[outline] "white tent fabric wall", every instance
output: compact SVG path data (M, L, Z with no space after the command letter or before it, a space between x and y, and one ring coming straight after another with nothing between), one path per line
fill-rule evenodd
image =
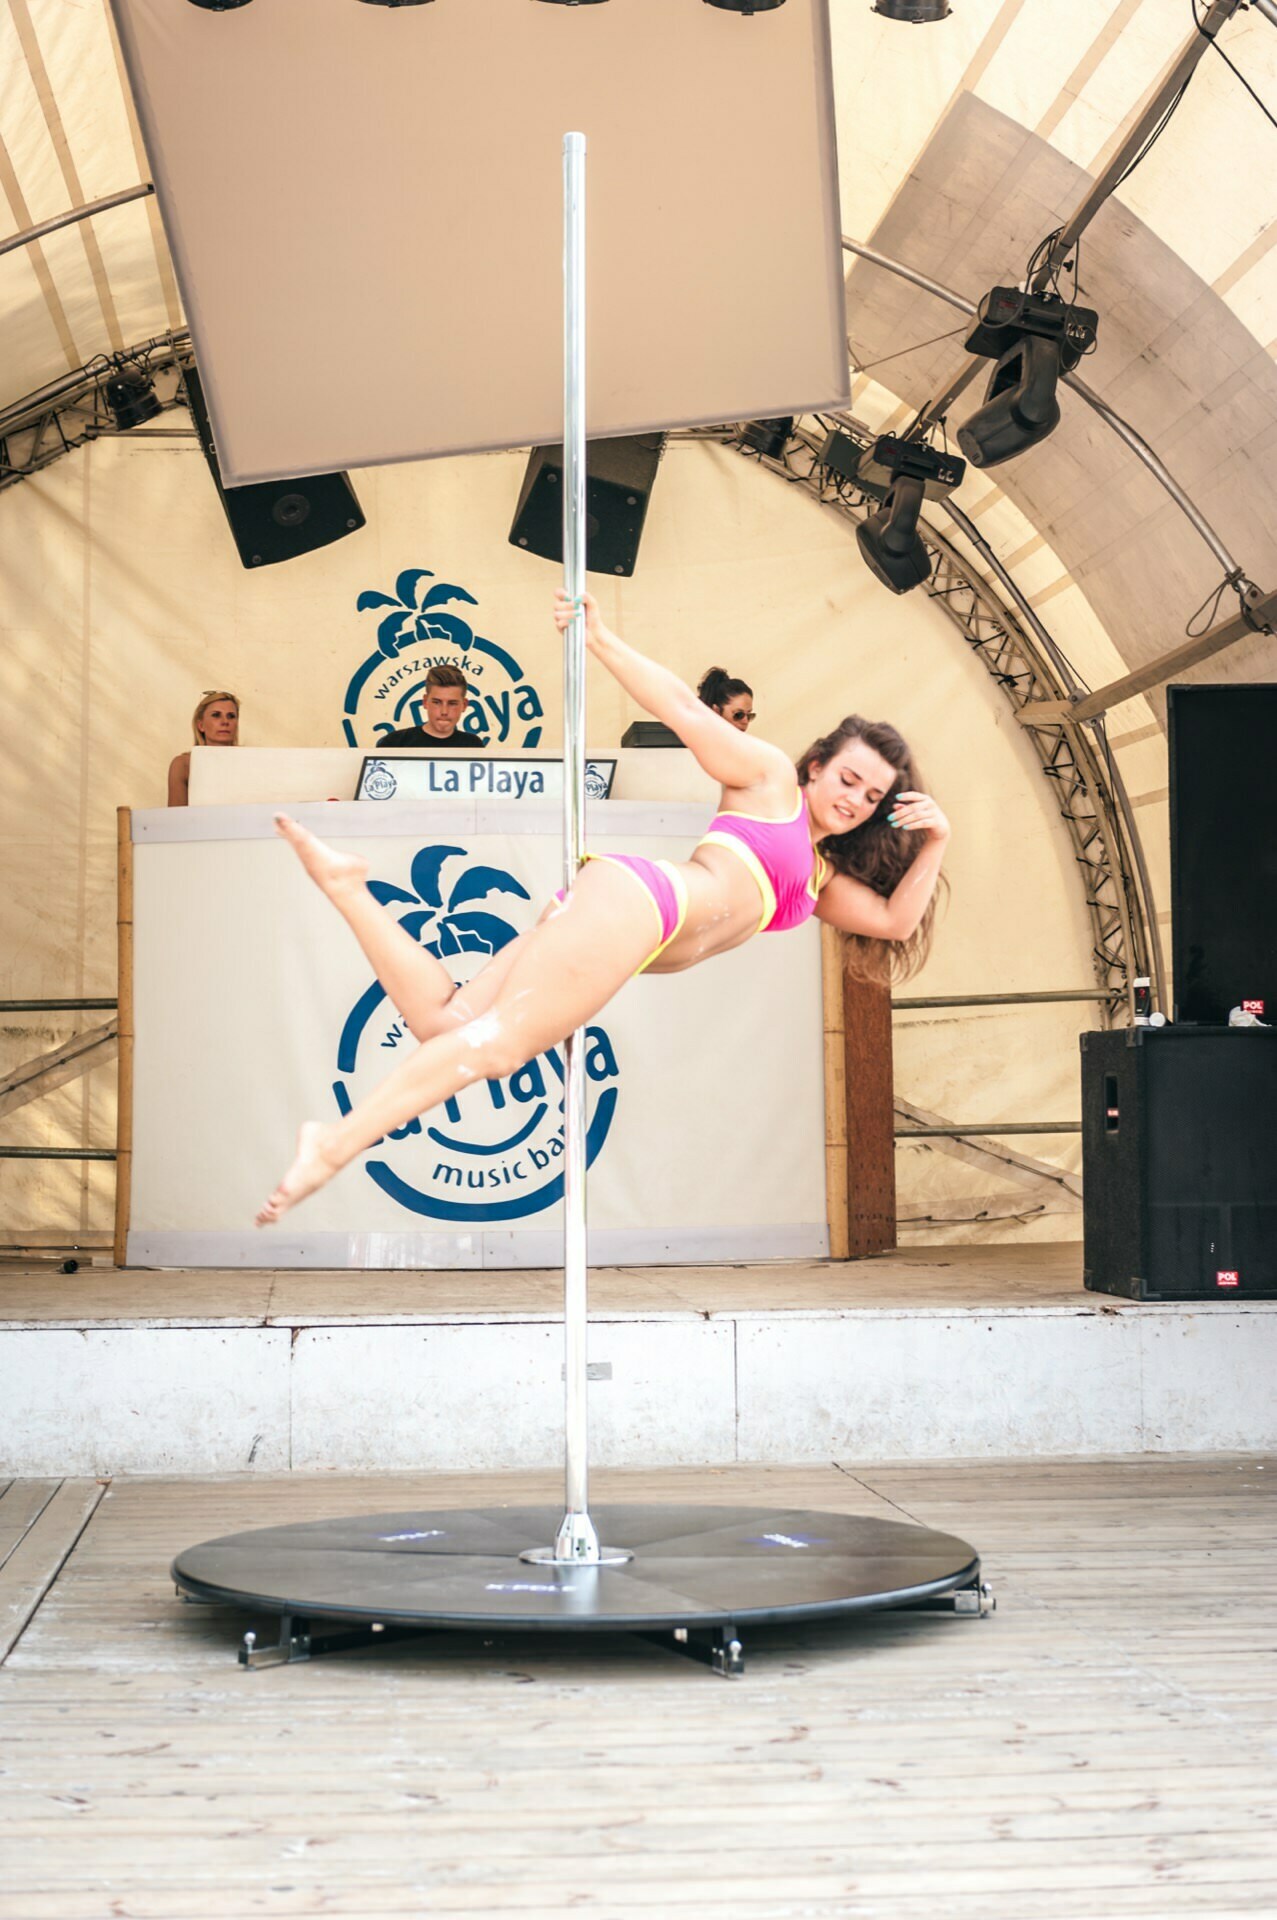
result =
M246 743L339 744L350 681L374 652L381 609L356 611L360 593L393 593L403 570L422 567L475 598L455 609L511 655L545 707L544 745L558 744L558 654L547 611L557 569L509 546L504 539L523 468L522 455L491 456L355 475L370 520L366 531L292 565L250 575L240 568L202 459L192 442L118 439L75 454L8 496L0 526L0 564L10 616L0 675L5 827L0 884L11 909L0 995L114 992L114 806L161 804L166 764L189 740L189 714L204 687L227 686L241 695ZM795 753L850 708L893 719L906 733L955 823L950 899L925 981L926 992L990 992L1091 985L1089 930L1070 847L1030 748L1003 697L929 600L884 595L859 563L846 522L748 460L708 442L674 442L658 476L639 569L632 582L598 582L605 606L627 634L691 679L716 661L751 681L765 734ZM915 1105L977 1123L1076 1115L1076 1034L1096 1010L1068 1005L979 1016L911 1015L899 1021L899 1091ZM59 1163L3 1163L3 1239L31 1230L109 1225L109 1175ZM8 1137L33 1144L111 1141L111 1075L94 1074L88 1113L74 1088L15 1114ZM997 1191L993 1176L917 1146L902 1154L902 1213L946 1213L945 1200ZM633 714L613 682L591 677L589 743L614 744ZM203 1030L179 1037L194 1076L217 1073L217 1007ZM784 1005L733 1009L724 1019L745 1047L752 1022L784 1021ZM1076 1140L1047 1138L1028 1148L1075 1168ZM1008 1230L1055 1237L1076 1225L1067 1214ZM354 721L360 743L372 743L376 706L365 698ZM8 1038L9 1057L38 1050L30 1027ZM208 914L235 913L234 901L209 899ZM1006 1186L1005 1204L1024 1204L1024 1190Z
M518 458L356 478L371 522L365 535L267 577L240 574L193 445L118 441L67 457L0 498L0 580L5 590L5 993L67 995L113 991L113 804L157 800L164 761L184 742L192 695L216 678L242 684L249 740L334 740L351 659L367 650L353 592L392 584L402 565L429 565L477 593L488 631L513 633L539 663L537 567L502 545ZM893 602L858 569L845 526L732 456L678 447L661 473L639 576L609 596L640 639L680 633L678 663L693 671L718 653L757 682L767 726L795 747L823 716L844 631L856 630L854 698L914 722L930 773L959 819L953 903L924 987L939 992L1091 983L1082 888L1045 786L1006 706L935 607ZM943 25L907 28L852 0L832 10L844 232L936 254L910 262L976 299L987 263L944 248L996 203L1009 251L997 274L1011 280L1061 209L1016 201L1016 167L1100 169L1192 29L1190 0L959 0ZM1270 380L1277 348L1277 136L1220 58L1207 52L1168 128L1104 211L1094 232L1107 290L1127 271L1085 372L1162 454L1260 585L1277 585L1277 409ZM1105 434L1066 396L1064 431L1028 461L969 477L958 499L1088 682L1096 686L1178 640L1212 565L1186 520L1132 459L1099 479ZM0 181L12 234L149 178L104 1L10 0L0 11ZM0 257L0 409L86 362L181 324L167 251L153 199L121 208ZM1076 1035L1087 1008L899 1021L899 1080L904 1097L961 1119L1072 1117ZM861 349L852 407L873 428L900 421L937 370L952 370L959 342L885 358L959 324L956 312L870 268L849 276L852 347L896 319L885 346ZM1165 746L1158 695L1112 709L1108 733L1144 835L1164 939L1168 928ZM110 1169L7 1163L0 1167L0 1212L13 1226L106 1224ZM7 1139L108 1141L111 1072L103 1070L15 1115ZM942 1212L945 1193L988 1188L988 1176L916 1147L901 1154L902 1210ZM1277 109L1277 26L1250 7L1226 24L1219 44ZM996 175L981 147L927 199L942 131L963 117L1005 145ZM1277 668L1271 639L1222 652L1194 677L1270 680ZM66 1035L31 1022L0 1037L7 1065ZM618 737L620 703L596 687L602 737ZM974 774L945 744L969 735L982 746ZM1041 1140L1028 1148L1072 1165L1076 1142ZM1058 508L1066 478L1087 537ZM862 665L861 635L889 641ZM925 647L930 681L920 682L914 648Z

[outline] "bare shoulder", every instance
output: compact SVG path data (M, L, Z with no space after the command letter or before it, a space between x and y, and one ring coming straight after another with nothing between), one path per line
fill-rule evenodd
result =
M741 810L782 821L793 815L799 792L799 784L794 764L781 749L761 740L753 740L749 744L755 760L756 777L747 784L738 785L724 784L721 804L724 810Z

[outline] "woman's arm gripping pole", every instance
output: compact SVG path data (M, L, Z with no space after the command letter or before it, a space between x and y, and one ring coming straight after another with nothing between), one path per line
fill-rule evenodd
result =
M693 753L707 774L725 787L743 790L757 788L778 777L793 785L793 766L779 749L763 741L751 739L700 701L691 688L669 669L630 646L604 624L592 594L583 595L586 618L586 645L591 654L644 710L670 727ZM561 632L569 625L574 609L570 597L561 590L556 594L555 621Z

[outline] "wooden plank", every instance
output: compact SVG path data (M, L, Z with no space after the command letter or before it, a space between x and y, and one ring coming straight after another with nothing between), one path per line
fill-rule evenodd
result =
M4 1493L0 1497L0 1568L56 1492L60 1482L57 1478L15 1480L5 1483Z
M90 1480L64 1480L29 1525L0 1568L0 1666L6 1661L98 1506L104 1491L103 1483Z
M117 1004L118 1060L117 1122L115 1174L114 1262L118 1269L127 1265L127 1238L130 1220L133 1122L133 1050L135 1029L133 987L133 860L130 808L117 808Z
M850 1251L847 1139L846 1047L844 1003L844 975L841 940L834 928L822 924L821 941L826 1161L826 1203L830 1258L845 1261Z
M845 1064L847 1103L848 1252L852 1259L893 1250L897 1245L891 992L889 985L847 978L844 989Z

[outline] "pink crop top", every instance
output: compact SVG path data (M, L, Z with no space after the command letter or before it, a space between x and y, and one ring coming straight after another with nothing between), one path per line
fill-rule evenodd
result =
M724 845L745 863L756 881L763 902L759 931L784 931L799 926L811 916L829 865L813 846L809 830L805 796L800 788L794 813L785 821L768 820L746 813L726 811L716 814L700 844Z

